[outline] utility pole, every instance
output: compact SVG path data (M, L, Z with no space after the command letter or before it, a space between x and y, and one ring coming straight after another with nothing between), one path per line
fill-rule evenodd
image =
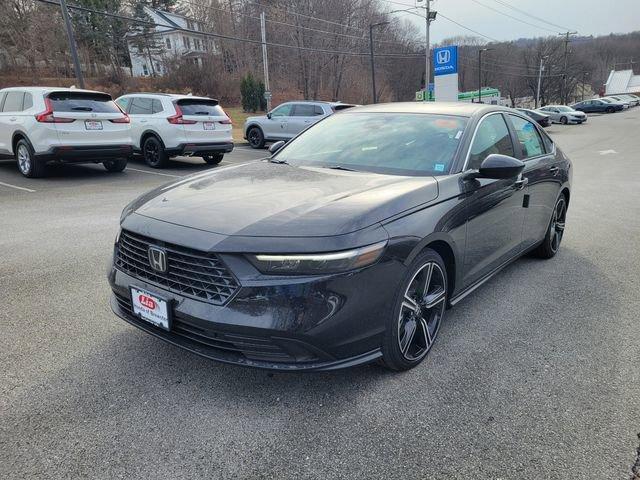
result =
M540 64L539 71L537 87L535 103L535 108L537 109L539 105L540 94L541 86L542 73L544 69L543 62L549 56L542 56L540 60Z
M567 73L568 65L568 45L570 42L570 36L577 35L577 32L568 31L564 33L559 35L565 36L564 43L564 68L562 88L561 97L561 103L566 105L567 101L567 79L568 71Z
M260 14L261 32L262 54L263 58L264 79L265 91L265 97L267 109L267 112L271 111L271 97L272 97L269 84L268 57L267 51L266 36L266 22L265 13L263 12Z
M71 54L73 60L75 73L79 86L84 89L85 85L78 54L71 21L69 15L68 9L66 4L66 0L60 0L60 4L63 18L65 23L68 39Z
M479 57L478 60L479 66L478 75L479 75L478 82L478 91L479 95L478 99L478 103L482 103L482 94L481 90L482 86L482 52L493 50L493 48L481 48L478 52Z
M430 59L430 25L431 21L430 16L430 6L431 0L426 0L426 17L425 15L426 23L426 47L425 70L425 94L429 100L430 98L429 88L430 78L430 68L431 64Z
M372 84L372 102L373 104L377 103L377 94L375 78L375 65L374 54L373 31L374 27L386 25L391 22L385 21L383 22L375 23L369 25L369 31L370 53L371 74Z

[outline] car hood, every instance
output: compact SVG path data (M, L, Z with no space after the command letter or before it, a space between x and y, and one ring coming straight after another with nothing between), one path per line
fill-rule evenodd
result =
M388 218L436 199L438 194L438 185L435 177L411 177L296 166L259 161L225 168L193 176L159 188L139 198L128 207L127 214L132 212L158 220L213 233L228 235L281 237L306 237L343 235L371 226Z
M263 115L259 116L250 116L246 118L245 123L246 124L253 122L259 122L267 120L268 117L266 115Z

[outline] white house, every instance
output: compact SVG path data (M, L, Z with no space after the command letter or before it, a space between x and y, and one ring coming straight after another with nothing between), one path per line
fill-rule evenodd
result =
M201 24L178 14L150 8L145 6L145 11L153 23L158 24L152 29L152 34L143 35L135 33L128 35L128 44L133 76L143 76L162 75L166 73L168 63L180 58L187 59L197 65L202 66L204 56L208 53L216 53L216 48L210 37L196 33L181 31L185 29L203 32L205 27Z
M633 70L619 70L621 71L612 70L605 85L605 94L608 95L632 93L640 93L640 75L634 75Z

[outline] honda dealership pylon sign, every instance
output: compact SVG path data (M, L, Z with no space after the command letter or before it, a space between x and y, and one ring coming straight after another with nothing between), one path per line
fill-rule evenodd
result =
M433 56L433 65L435 89L435 101L458 101L458 51L457 46L449 46L434 49Z

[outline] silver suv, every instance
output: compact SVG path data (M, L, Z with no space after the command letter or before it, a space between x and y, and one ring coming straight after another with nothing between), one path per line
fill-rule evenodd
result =
M324 118L340 110L355 106L356 105L339 102L307 101L295 101L283 103L266 114L268 115L248 117L244 126L244 137L254 149L263 148L266 142L271 142L290 139L306 128Z

